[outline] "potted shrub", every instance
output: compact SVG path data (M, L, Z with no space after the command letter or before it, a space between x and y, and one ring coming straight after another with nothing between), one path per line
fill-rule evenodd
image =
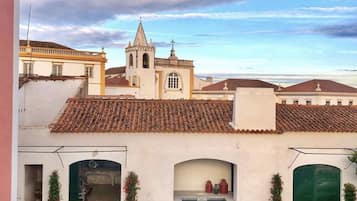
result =
M283 186L282 188L283 183L280 175L277 173L278 174L274 174L271 181L272 186L270 190L271 194L270 201L282 201L281 194L283 190Z
M124 191L126 194L126 196L125 201L137 201L137 190L139 190L139 182L137 174L136 174L133 172L129 172L129 173L125 180Z
M54 170L50 176L49 183L49 196L48 201L60 201L60 186L58 172Z
M344 200L347 201L356 201L356 188L353 184L349 183L345 183L347 184L344 184Z

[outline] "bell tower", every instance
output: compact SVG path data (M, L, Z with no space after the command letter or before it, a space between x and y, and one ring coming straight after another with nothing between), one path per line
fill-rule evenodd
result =
M126 78L129 82L130 86L139 88L138 98L152 99L156 98L155 91L155 68L154 64L155 56L155 48L153 45L151 39L149 43L147 41L143 26L140 19L139 25L137 29L136 35L133 43L129 42L128 46L125 48L126 56Z

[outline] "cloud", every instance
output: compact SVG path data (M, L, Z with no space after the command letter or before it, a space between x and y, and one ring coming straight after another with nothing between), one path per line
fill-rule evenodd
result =
M126 21L136 20L142 17L146 20L154 20L183 19L201 19L224 20L229 20L252 19L338 19L353 18L356 16L354 15L330 14L322 14L324 13L319 14L297 11L264 11L260 12L197 12L175 13L150 13L128 14L122 14L116 15L116 19Z
M32 26L31 25L30 38L33 40L44 40L53 41L67 45L74 48L90 48L113 47L123 47L127 44L123 41L128 39L128 35L126 32L109 30L92 26L73 26L71 25L65 26L45 25L37 24ZM22 35L20 35L21 38L25 38L25 34L27 27L23 25L20 25L20 28Z
M200 47L200 44L199 43L187 42L176 42L175 40L175 48L176 46L183 47ZM160 41L162 42L154 42L154 46L157 47L171 47L172 43L171 45L171 42L164 42Z
M314 32L320 33L335 37L342 37L349 38L347 37L353 38L357 37L357 21L356 23L346 24L335 25L329 26L320 27L315 29Z
M101 22L110 19L116 15L151 12L176 11L182 11L188 9L207 7L216 5L241 2L245 0L199 0L201 1L195 0L32 0L32 14L34 22L45 23L68 24L91 24ZM24 23L27 18L26 8L28 11L27 1L23 0L21 2L22 11L21 9L21 18Z
M357 11L357 7L351 6L353 7L341 6L338 6L334 7L309 7L301 8L301 10L315 11L322 12L341 12L346 13L355 12Z

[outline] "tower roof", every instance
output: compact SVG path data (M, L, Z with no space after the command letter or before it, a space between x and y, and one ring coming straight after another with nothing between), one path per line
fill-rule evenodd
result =
M143 27L142 22L140 21L136 34L134 42L134 46L148 46L148 45L145 34Z

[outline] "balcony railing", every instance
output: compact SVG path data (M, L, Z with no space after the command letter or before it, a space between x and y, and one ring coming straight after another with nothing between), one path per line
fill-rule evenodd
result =
M20 53L32 53L39 54L52 55L71 56L81 56L98 57L105 58L105 53L103 52L98 52L82 51L66 49L47 48L39 47L30 47L20 46Z

